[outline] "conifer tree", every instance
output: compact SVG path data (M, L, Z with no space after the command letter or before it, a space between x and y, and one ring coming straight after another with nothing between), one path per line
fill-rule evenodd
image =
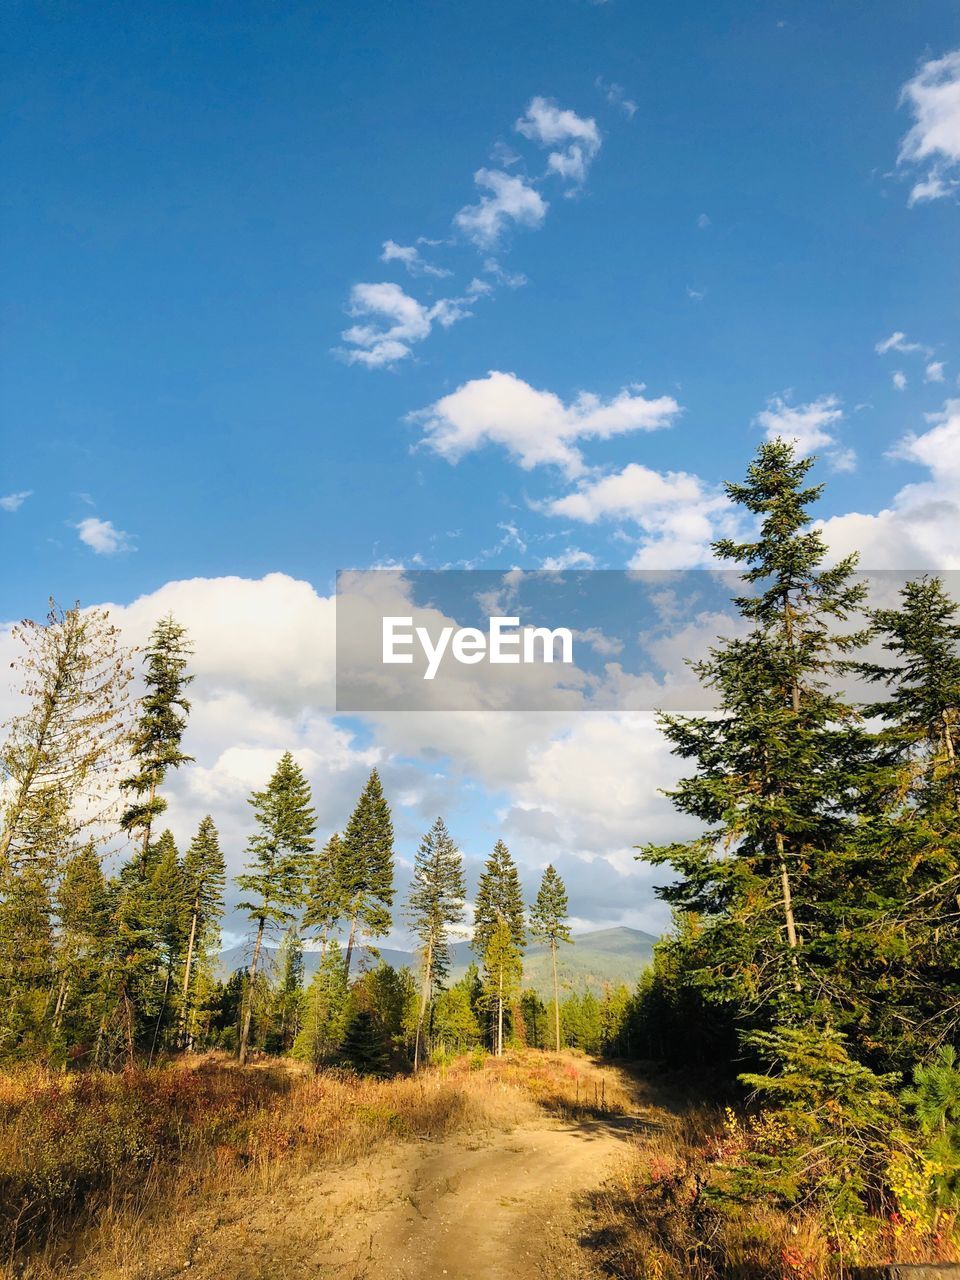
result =
M152 909L152 921L163 984L158 1004L158 1010L149 1053L149 1064L153 1060L162 1026L168 1013L170 989L174 973L179 964L186 942L189 905L181 861L172 833L164 829L153 853L149 878L149 893Z
M146 650L145 692L140 702L140 715L131 739L131 754L138 771L120 784L133 798L121 817L122 828L141 841L141 858L146 861L154 820L166 810L166 801L156 794L168 771L193 760L182 752L181 745L190 709L185 690L194 677L187 673L188 659L192 652L184 629L170 614L156 624Z
M390 910L393 899L393 826L389 807L384 796L378 772L373 769L345 830L340 845L341 887L346 905L345 917L350 923L344 970L349 978L353 947L360 936L381 937L389 931L391 920Z
M716 995L771 1012L809 1014L816 992L804 988L800 944L816 928L816 909L808 874L850 833L852 796L869 761L869 737L858 728L856 712L827 685L864 636L838 631L861 606L865 587L851 581L855 557L824 569L825 547L821 534L811 527L810 505L820 496L821 486L804 486L812 459L797 457L792 446L779 439L761 445L743 484L727 484L728 497L759 519L759 534L752 542L718 541L713 548L720 557L737 562L749 593L734 599L749 634L721 642L693 669L718 696L719 716L663 716L660 722L677 755L695 762L698 770L669 793L677 810L707 823L706 832L691 841L644 849L641 856L656 864L671 863L679 878L659 894L686 912L702 913L709 936Z
M55 902L58 926L57 969L57 985L50 1037L51 1054L58 1055L64 1038L73 1043L92 1039L103 1013L104 992L101 977L108 944L110 921L108 888L94 844L89 840L66 864L57 890Z
M279 1046L284 1052L290 1049L299 1031L303 1010L303 981L304 969L303 946L297 927L291 924L284 934L277 956L278 989L277 1002L279 1017L278 1036Z
M555 1024L555 1049L559 1052L561 1043L557 954L560 943L573 943L567 921L568 911L567 895L562 879L552 865L548 865L543 874L536 899L531 909L531 934L548 945L551 953Z
M462 856L450 835L442 818L438 817L433 826L423 837L417 853L408 901L408 914L414 933L420 939L422 960L421 989L414 1050L414 1071L419 1067L426 1014L434 988L443 981L449 970L448 930L463 920L466 889Z
M360 1074L379 1076L386 1075L389 1053L382 1030L371 1012L361 1009L354 1014L347 1025L342 1046L342 1053L345 1063Z
M239 905L256 925L254 948L249 971L248 993L243 1018L239 1050L240 1065L247 1061L256 982L265 930L270 927L284 927L293 920L302 904L310 854L314 846L315 814L312 807L309 783L290 752L285 752L266 789L254 792L248 801L254 807L257 830L248 843L250 858L247 871L236 879L238 886L248 897Z
M494 1012L494 1045L497 1055L503 1054L503 1009L522 973L522 953L526 938L523 900L517 867L503 841L498 840L481 874L475 903L473 945L484 966L484 987L490 1007Z
M220 848L218 833L211 816L207 815L203 819L184 857L183 866L184 889L189 923L181 995L181 1040L187 1040L192 1010L191 997L191 982L194 976L194 962L198 946L208 946L212 941L224 909L224 891L226 883L226 871L224 858Z

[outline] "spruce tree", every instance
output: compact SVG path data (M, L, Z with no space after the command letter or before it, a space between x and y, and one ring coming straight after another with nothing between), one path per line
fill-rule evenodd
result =
M238 905L256 925L254 948L249 971L248 991L240 1038L239 1057L242 1066L247 1060L256 982L265 930L272 927L284 927L294 920L302 904L310 855L314 846L315 817L309 783L290 752L285 752L266 789L254 792L249 801L255 812L256 831L247 844L250 857L247 871L236 879L238 886L248 897Z
M165 829L157 843L151 861L149 889L153 917L152 922L162 977L162 990L159 996L157 1015L150 1047L148 1065L152 1064L162 1027L169 1011L170 989L174 973L183 955L187 940L189 904L182 866L172 833Z
M557 954L560 943L573 943L567 922L568 908L567 895L563 881L552 865L548 865L543 874L536 899L531 909L531 934L550 947L554 998L555 1032L555 1048L558 1053L561 1047Z
M421 945L422 966L420 999L414 1050L414 1070L418 1069L421 1055L425 1019L434 988L443 981L449 970L448 930L463 920L466 889L462 855L450 835L442 818L438 817L432 828L424 835L417 852L407 907L408 918Z
M220 848L218 833L211 816L207 815L203 819L183 859L183 879L189 923L181 993L181 1043L188 1042L193 1008L191 984L194 977L194 964L198 947L210 945L218 931L217 927L224 910L224 891L226 883L226 871L224 858Z
M382 1076L386 1074L389 1054L383 1033L372 1013L361 1009L356 1012L347 1025L342 1045L342 1054L345 1064L362 1075Z
M277 1006L278 1018L277 1039L279 1048L285 1052L290 1049L299 1031L303 1012L303 985L304 967L303 946L299 931L295 925L290 925L284 934L276 959L277 980Z
M168 771L193 760L182 752L181 745L190 709L185 690L195 677L187 673L188 658L192 653L185 629L169 614L155 625L146 650L145 692L140 701L140 715L131 739L131 756L137 772L122 782L121 787L133 797L121 817L121 827L141 842L142 860L146 861L154 821L166 810L166 801L156 793Z
M294 1044L293 1055L311 1064L316 1072L326 1063L333 1061L342 1042L345 1030L349 990L345 974L341 949L336 939L331 938L305 994L303 1022Z
M94 843L89 840L66 864L57 890L55 902L58 930L56 994L50 1036L50 1052L58 1058L67 1045L93 1041L103 1010L105 994L101 978L108 947L110 920L108 888Z
M815 878L822 862L848 838L853 819L851 808L870 758L869 736L859 728L857 714L828 684L864 637L841 629L863 604L864 586L851 581L855 556L824 568L826 549L820 532L811 527L810 506L820 497L821 487L804 484L813 460L797 457L792 446L779 439L761 445L743 484L726 485L729 497L759 520L758 536L752 541L719 540L713 548L721 558L737 562L748 592L734 602L748 629L746 635L721 642L693 669L718 698L718 714L698 717L662 716L661 724L677 755L695 762L697 771L669 793L676 809L707 824L696 839L642 850L643 859L673 866L677 881L657 892L684 912L702 915L710 966L702 980L716 998L731 1000L761 1019L810 1016L820 990L816 978L806 982L803 943L816 933L817 917Z
M473 945L484 966L484 984L489 1006L494 1013L493 1040L496 1054L502 1054L504 1007L522 973L522 954L526 938L523 900L517 867L503 841L498 840L481 874L475 903Z
M389 931L391 923L390 909L393 901L393 849L394 831L389 807L384 796L378 772L373 769L343 834L340 851L341 875L340 884L346 905L345 917L350 923L345 959L345 972L349 978L353 948L360 936L381 937Z

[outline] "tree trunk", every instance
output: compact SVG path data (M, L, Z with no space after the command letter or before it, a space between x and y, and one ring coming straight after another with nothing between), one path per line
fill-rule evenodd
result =
M247 1001L244 1017L238 1058L241 1066L245 1065L248 1055L248 1047L250 1030L252 1018L252 1008L255 982L261 949L265 922L262 916L259 920L254 950L249 971Z
M156 796L156 779L151 781L149 800L150 811L148 812L143 834L143 840L141 852L141 869L145 875L147 864L147 857L152 826L152 809Z
M182 1002L181 1024L179 1036L182 1046L186 1042L189 1017L188 1008L188 996L197 925L199 904L195 901L193 908L182 992Z
M799 992L801 988L796 951L798 945L792 901L791 887L785 853L783 834L779 830L776 834L777 851L780 871L783 900L783 905L791 964L793 972L795 990Z
M172 961L167 968L164 990L152 1040L151 1047L148 1059L148 1068L152 1066L155 1051L159 1032L162 1020L165 1010L166 1000L168 995L171 978L172 968Z
M355 939L357 927L357 915L351 916L351 925L345 957L345 978L349 984L351 960Z
M557 967L557 943L555 939L551 939L551 944L553 979L555 1014L555 1042L556 1052L559 1053L561 1047L560 1038L560 1024L559 993Z
M433 952L433 940L431 939L427 946L422 984L420 1007L415 1042L414 1067L415 1073L419 1068L420 1052L424 1025L431 989L432 960Z
M502 1056L503 1048L503 969L501 964L498 985L498 1016L496 1046L496 1056Z

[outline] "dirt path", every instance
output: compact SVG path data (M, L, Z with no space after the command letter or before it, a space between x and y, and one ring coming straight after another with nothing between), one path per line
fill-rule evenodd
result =
M310 1175L239 1222L231 1222L224 1241L208 1237L196 1250L189 1274L207 1280L297 1280L310 1276L339 1280L493 1280L541 1280L546 1275L543 1246L553 1227L567 1226L574 1198L599 1186L635 1134L656 1125L657 1108L647 1106L638 1095L635 1113L569 1123L551 1119L531 1108L530 1117L510 1132L455 1136L440 1143L421 1142L394 1148L339 1172Z

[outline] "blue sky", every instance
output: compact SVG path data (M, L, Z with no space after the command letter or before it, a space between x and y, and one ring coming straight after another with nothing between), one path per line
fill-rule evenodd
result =
M442 566L699 567L728 515L716 486L739 475L763 434L785 429L820 454L830 544L862 549L866 568L959 564L960 410L949 409L959 371L956 174L960 148L960 20L954 0L648 4L628 0L463 4L13 4L6 10L3 403L0 516L4 553L1 618L38 613L48 595L133 608L183 579L289 577L328 597L337 568L390 563ZM357 775L373 756L410 771L412 833L441 747L422 734L407 754L383 727L349 727ZM532 804L475 760L454 781L494 806ZM530 788L552 752L550 737L525 746ZM301 733L309 704L284 710ZM480 833L482 800L464 824ZM211 761L228 748L210 732Z

